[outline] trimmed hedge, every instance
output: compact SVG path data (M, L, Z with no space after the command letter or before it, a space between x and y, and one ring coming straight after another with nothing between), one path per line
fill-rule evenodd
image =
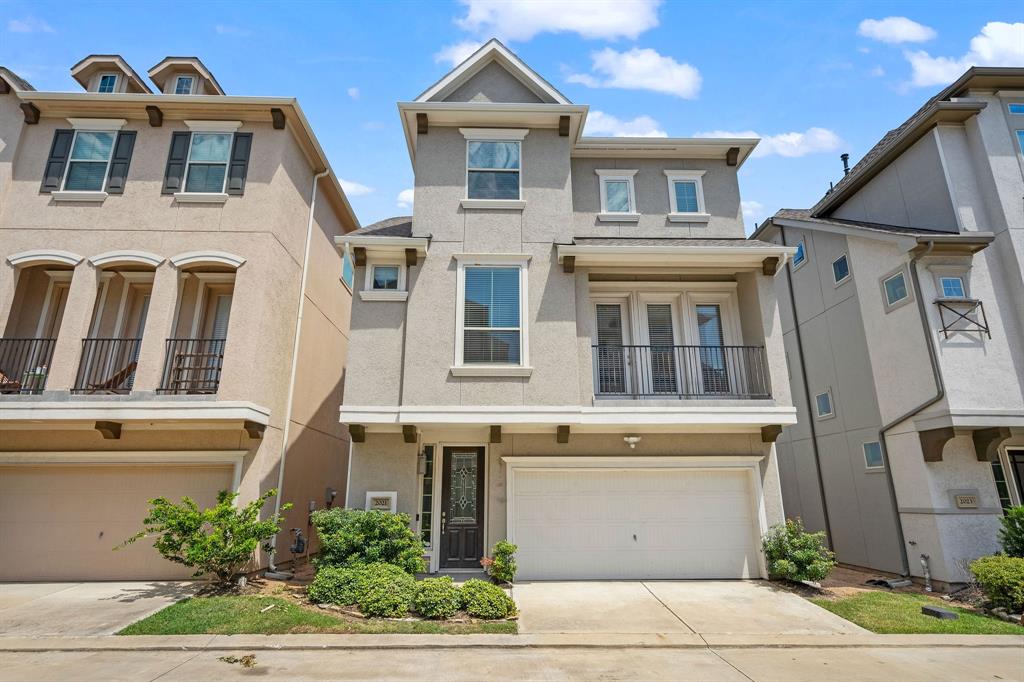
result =
M491 583L476 579L470 579L461 587L462 606L470 615L484 619L498 619L505 618L516 613L516 606L514 601L499 587Z
M401 617L407 615L416 592L416 582L414 578L397 566L383 563L373 563L362 569L358 587L357 602L361 611L368 616Z
M410 529L411 520L408 514L392 514L388 512L334 508L318 510L311 515L320 541L319 555L312 560L317 568L329 566L348 566L356 564L388 563L399 567L408 574L412 575L424 569L422 558L424 548L419 536Z
M329 603L339 605L350 605L358 602L359 585L363 572L363 566L354 566L350 567L325 567L318 570L313 580L306 590L312 601L319 604Z
M1015 613L1020 613L1024 608L1024 558L997 555L979 558L970 564L970 569L981 589L992 606L1005 608Z
M834 554L825 547L825 534L821 532L811 533L806 531L800 519L791 519L782 524L775 524L762 539L762 545L771 577L784 579L796 582L805 581L820 581L827 577L836 564Z
M430 578L419 581L416 586L416 592L413 602L413 609L420 615L426 618L439 619L449 618L457 612L461 604L461 597L459 588L455 586L451 577L447 576Z

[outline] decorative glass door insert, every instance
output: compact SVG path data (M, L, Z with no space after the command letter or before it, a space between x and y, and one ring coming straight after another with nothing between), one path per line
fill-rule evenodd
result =
M477 523L477 493L478 457L475 453L456 453L452 455L450 487L449 523L460 525Z

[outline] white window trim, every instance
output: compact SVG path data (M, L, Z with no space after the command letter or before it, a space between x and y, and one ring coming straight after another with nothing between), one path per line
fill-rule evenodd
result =
M210 120L184 120L185 125L193 132L204 133L213 133L236 132L242 125L242 121Z
M814 411L815 415L818 420L827 420L835 417L835 406L831 386L823 392L814 395L813 401L814 405ZM828 396L830 412L823 414L819 412L818 405L818 398L822 395L826 395Z
M837 287L845 283L851 279L852 273L850 266L848 254L844 253L837 258L833 260L831 264L832 270L832 274L834 282L834 286ZM838 280L835 277L835 264L844 259L846 260L847 268L847 272L846 276Z
M105 190L109 176L113 152L117 143L117 129L81 129L75 128L72 141L61 182L61 191L51 193L51 197L56 201L79 201L102 202L107 198L108 194ZM83 132L93 132L112 133L114 137L106 163L103 179L99 190L65 190L69 175L70 166L74 161L73 154L78 135Z
M178 94L176 95L186 94L190 95L194 93L195 89L196 81L196 77L192 75L176 75L174 83L174 92L171 94ZM189 89L187 93L177 93L178 85L181 79L186 78L190 81Z
M494 377L499 376L529 377L533 370L529 363L528 265L532 256L528 254L471 254L461 253L453 255L457 262L457 297L455 335L455 354L454 363L450 370L453 376L461 377L468 376ZM519 267L520 276L520 363L515 365L464 364L464 317L465 295L465 270L467 266Z
M360 299L364 301L395 301L402 302L408 299L407 280L407 270L404 260L394 257L377 257L366 260L363 289L359 293ZM379 290L373 288L373 269L378 266L392 266L398 268L398 290Z
M908 304L914 300L914 295L910 279L907 274L905 267L902 266L886 274L879 280L881 290L883 306L886 313L891 312L903 306ZM893 302L889 301L888 293L886 287L886 283L895 278L902 275L907 295Z
M937 280L938 298L944 300L960 300L969 299L966 279L962 274L956 273L938 273ZM954 279L959 280L963 294L962 296L947 296L943 281L949 279Z
M666 175L670 206L669 221L674 222L707 222L711 219L707 211L703 191L702 178L707 171L673 170L666 169L662 172ZM679 180L695 182L698 207L698 212L679 212L677 204L674 183Z
M98 74L96 82L97 94L118 94L118 87L120 83L120 76L122 75L115 72L106 72ZM114 77L114 87L112 91L108 92L102 92L100 89L102 83L102 79L106 76L110 76Z
M595 173L599 176L600 212L597 220L611 222L637 222L640 218L635 195L634 177L639 170L613 169L595 169ZM610 181L626 181L628 188L629 212L612 212L608 210L606 184Z
M102 132L119 131L127 124L127 119L101 118L84 118L70 117L66 119L75 130L81 130L87 132Z
M473 128L458 128L466 140L465 161L464 197L460 202L463 209L521 210L527 206L523 196L523 189L522 185L524 161L523 146L522 142L529 133L529 129ZM519 146L519 195L517 199L488 199L470 198L468 194L468 180L470 171L469 160L469 144L474 141L499 142L516 142Z
M227 201L226 187L231 163L231 155L234 144L234 131L238 129L226 130L213 128L199 129L189 125L191 131L181 187L182 191L173 195L176 201L186 203L190 202L197 203L217 203L222 204ZM190 192L186 190L191 162L192 143L196 134L229 134L231 138L228 147L229 152L227 160L224 162L225 172L220 192ZM241 126L240 122L224 122L228 123L237 123ZM185 124L191 124L187 120Z
M804 239L800 239L795 246L798 248L802 246L804 256L800 263L796 262L796 252L793 253L792 264L794 271L805 265L809 261L809 257L806 242Z
M878 441L870 441L862 443L862 453L864 460L865 470L869 472L880 472L885 470L884 462L884 455L881 449L881 443ZM882 456L882 464L877 466L868 466L866 445L875 444L879 445L879 451Z

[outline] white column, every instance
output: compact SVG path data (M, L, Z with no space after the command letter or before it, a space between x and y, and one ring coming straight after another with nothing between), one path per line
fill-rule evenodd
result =
M82 349L82 341L88 335L97 292L98 271L88 260L84 260L75 267L49 370L45 387L47 391L67 391L73 387L76 377Z
M166 339L170 336L174 325L179 293L179 271L169 262L165 262L156 269L147 317L141 343L133 391L155 391L160 384L165 356Z

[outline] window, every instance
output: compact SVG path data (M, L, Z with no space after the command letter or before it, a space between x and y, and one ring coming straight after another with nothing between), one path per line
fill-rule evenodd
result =
M596 170L600 184L600 196L601 214L619 218L629 215L637 215L637 210L633 178L637 170Z
M702 185L702 177L705 171L690 171L664 170L667 177L671 212L669 218L673 216L685 216L689 220L706 214Z
M102 93L111 93L115 92L117 83L117 74L104 74L100 76L97 88L97 92Z
M467 154L467 198L472 199L499 200L520 200L520 142L505 140L469 140Z
M1024 130L1017 130L1016 133L1018 144L1022 152L1024 152Z
M832 263L832 267L834 282L838 284L845 282L850 276L848 260L847 256L844 254L834 261Z
M903 272L899 272L884 280L883 284L887 305L891 307L897 303L908 298L909 294L907 289L905 276Z
M186 171L185 192L196 193L224 193L228 162L233 137L232 133L197 133L192 133Z
M875 470L884 468L884 462L882 454L881 446L879 442L869 442L863 444L863 450L866 470Z
M1004 514L1013 506L1007 482L1001 461L997 460L991 462L994 480L1001 507Z
M521 365L523 357L523 344L520 289L522 266L466 266L463 273L462 322L462 355L461 364Z
M962 278L957 276L944 276L939 278L942 298L966 298L964 284Z
M1009 113L1012 114L1019 114L1024 115L1024 103L1012 103L1008 105Z
M103 189L117 133L110 131L76 131L65 177L63 189L67 191L90 191L99 192Z
M373 265L372 289L377 290L399 290L399 282L400 268L396 265Z
M801 241L796 245L796 251L793 257L793 265L794 269L800 267L806 260L806 255L804 243L805 242Z
M175 95L188 95L192 94L194 78L190 76L178 76L176 80L174 92Z
M343 261L341 277L342 281L347 285L350 291L354 289L354 268L350 248L348 244L345 244L343 255Z
M426 549L431 547L432 515L434 468L434 445L425 445L422 457L423 461L422 470L420 516L419 521L421 539Z
M829 391L815 395L815 400L817 415L820 418L826 418L834 416L832 401L831 392Z

